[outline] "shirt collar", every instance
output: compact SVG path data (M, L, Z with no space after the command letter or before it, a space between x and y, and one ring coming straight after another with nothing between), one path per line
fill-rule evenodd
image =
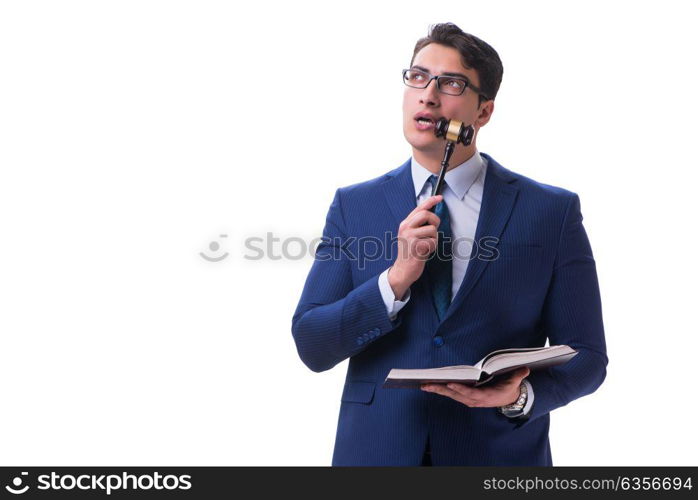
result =
M448 170L445 175L445 183L456 195L461 200L462 200L478 176L485 165L485 161L476 149L475 153L466 161ZM411 161L411 170L415 193L415 198L419 196L432 173L427 169L421 165L412 156Z

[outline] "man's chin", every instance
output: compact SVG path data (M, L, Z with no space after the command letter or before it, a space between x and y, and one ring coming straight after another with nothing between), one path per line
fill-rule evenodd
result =
M428 156L436 156L443 155L445 147L445 142L443 141L429 140L431 141L419 140L408 140L408 141L412 147L413 151L417 151L423 155Z

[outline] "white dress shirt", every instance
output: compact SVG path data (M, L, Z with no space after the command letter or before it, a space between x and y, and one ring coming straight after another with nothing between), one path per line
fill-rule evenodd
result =
M477 151L465 162L447 171L444 179L445 183L441 194L449 212L453 242L452 279L452 298L456 295L465 275L469 262L481 206L487 162ZM378 281L380 292L391 320L395 319L399 311L410 301L410 290L408 289L402 301L396 299L387 279L388 269L379 276ZM411 171L418 206L431 195L431 183L427 181L433 173L411 158ZM524 415L529 412L534 399L533 390L528 380L524 380L528 391L527 403L520 415Z

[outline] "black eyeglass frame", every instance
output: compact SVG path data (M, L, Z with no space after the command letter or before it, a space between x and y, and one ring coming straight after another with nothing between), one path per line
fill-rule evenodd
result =
M455 76L443 75L432 75L422 70L414 68L402 69L402 76L403 82L407 87L422 89L427 88L432 80L436 80L436 83L438 91L446 95L459 96L463 94L469 86L473 91L487 100L491 100L481 90L470 82L467 78ZM443 91L440 84L441 79L446 79L463 81L465 85L459 94L448 93ZM406 74L408 71L421 73L429 78L423 86L418 86L407 84Z

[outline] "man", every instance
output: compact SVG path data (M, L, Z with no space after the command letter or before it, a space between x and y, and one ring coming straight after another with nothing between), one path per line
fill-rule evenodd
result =
M449 23L433 26L428 36L417 42L409 69L404 72L403 129L413 157L398 168L372 180L337 190L327 216L323 236L293 319L292 330L301 360L313 371L325 371L350 357L339 417L332 465L553 465L548 437L550 412L596 390L605 379L607 358L595 262L582 222L579 197L570 191L538 183L503 167L490 156L476 150L477 133L490 120L504 69L495 50L483 41ZM492 351L503 348L544 346L547 339L551 345L567 344L579 353L564 365L530 372L525 368L490 386L471 388L458 384L428 384L420 390L381 387L391 368L425 368L474 363ZM434 134L434 122L442 117L473 125L475 133L470 146L456 145L441 196L429 196L444 153L445 141ZM397 242L391 240L376 258L375 246L397 231Z

